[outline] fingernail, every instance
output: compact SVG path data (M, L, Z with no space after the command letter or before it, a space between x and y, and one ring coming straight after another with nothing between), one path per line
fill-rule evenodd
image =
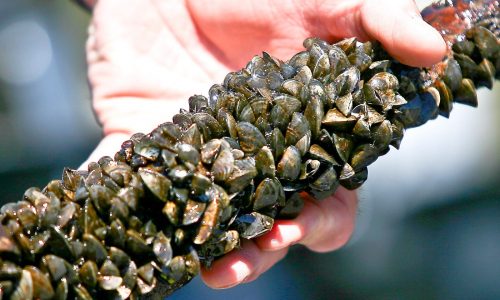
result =
M235 274L235 278L230 283L222 284L219 286L213 288L217 289L227 289L235 286L241 283L249 276L251 272L250 269L247 264L242 261L239 261L235 263L230 267L233 272L231 273Z
M299 227L295 225L279 225L278 228L280 232L281 238L281 240L275 239L271 240L270 243L273 247L280 247L282 248L290 246L290 245L298 242L303 236L303 234Z

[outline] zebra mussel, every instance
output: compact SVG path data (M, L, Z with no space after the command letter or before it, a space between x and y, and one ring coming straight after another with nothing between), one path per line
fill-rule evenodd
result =
M306 49L284 62L265 53L252 59L242 70L228 74L222 83L211 87L207 97L199 95L189 98L189 110L181 110L171 121L160 125L148 134L137 133L124 143L114 157L104 157L88 166L86 171L64 169L62 179L50 181L43 189L29 188L21 201L4 205L0 211L0 299L81 299L110 298L114 299L161 298L181 287L199 273L201 265L209 266L213 260L239 247L240 240L258 237L271 229L275 218L295 218L303 206L299 192L308 192L320 199L332 194L339 185L352 189L359 187L368 177L368 166L392 147L398 148L407 128L418 126L439 115L448 116L455 102L477 106L476 87L485 86L491 88L500 73L498 2L490 1L485 4L484 12L459 39L453 40L449 56L436 68L426 70L405 66L390 58L378 43L362 43L353 38L330 44L314 37L303 42Z

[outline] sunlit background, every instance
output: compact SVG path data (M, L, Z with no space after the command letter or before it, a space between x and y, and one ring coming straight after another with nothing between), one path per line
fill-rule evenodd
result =
M360 208L355 234L346 247L334 253L317 254L295 246L286 259L255 282L227 290L217 291L208 289L198 279L174 295L172 299L454 299L500 299L500 90L498 82L493 91L481 90L479 109L456 105L450 119L439 118L420 128L407 131L400 151L393 150L370 167L370 178L360 191ZM50 179L59 177L64 166L77 168L99 141L101 134L92 112L86 73L84 46L89 15L67 0L0 0L0 202L18 201L27 187L45 185Z

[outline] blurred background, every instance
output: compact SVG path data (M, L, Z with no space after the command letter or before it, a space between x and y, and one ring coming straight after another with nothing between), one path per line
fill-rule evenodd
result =
M450 119L439 118L420 128L408 130L399 152L394 150L371 166L369 179L360 191L360 209L354 236L346 247L333 253L317 254L299 246L293 248L285 260L254 282L230 289L217 291L208 289L197 278L187 287L173 295L172 299L402 299L500 299L500 131L500 86L497 82L493 91L481 90L479 109L456 105ZM43 187L50 179L59 178L64 166L76 168L86 159L101 137L101 133L92 113L89 88L87 83L84 47L90 15L69 1L57 0L0 0L0 203L19 201L26 187L35 186ZM417 1L420 6L426 1Z

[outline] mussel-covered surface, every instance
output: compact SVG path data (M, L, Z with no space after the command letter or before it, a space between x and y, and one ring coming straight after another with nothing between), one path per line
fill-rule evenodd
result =
M242 70L228 74L222 83L211 87L207 96L196 95L189 99L189 111L182 110L169 122L160 125L149 134L137 133L124 143L114 158L104 157L88 166L86 171L65 169L61 180L53 180L42 189L29 188L21 201L3 206L0 212L0 299L111 299L163 298L198 274L201 264L209 266L213 260L238 247L241 238L250 239L269 232L276 218L294 218L304 205L297 193L308 192L320 199L332 194L339 184L351 189L359 187L367 178L369 165L389 151L390 145L398 149L406 128L418 126L440 115L448 116L455 102L477 106L476 87L491 87L495 78L499 79L500 55L497 1L496 12L489 20L470 27L459 40L455 41L436 79L429 83L429 71L405 66L391 59L378 44L348 39L332 44L311 37L304 42L305 49L284 63L265 53L252 59Z

